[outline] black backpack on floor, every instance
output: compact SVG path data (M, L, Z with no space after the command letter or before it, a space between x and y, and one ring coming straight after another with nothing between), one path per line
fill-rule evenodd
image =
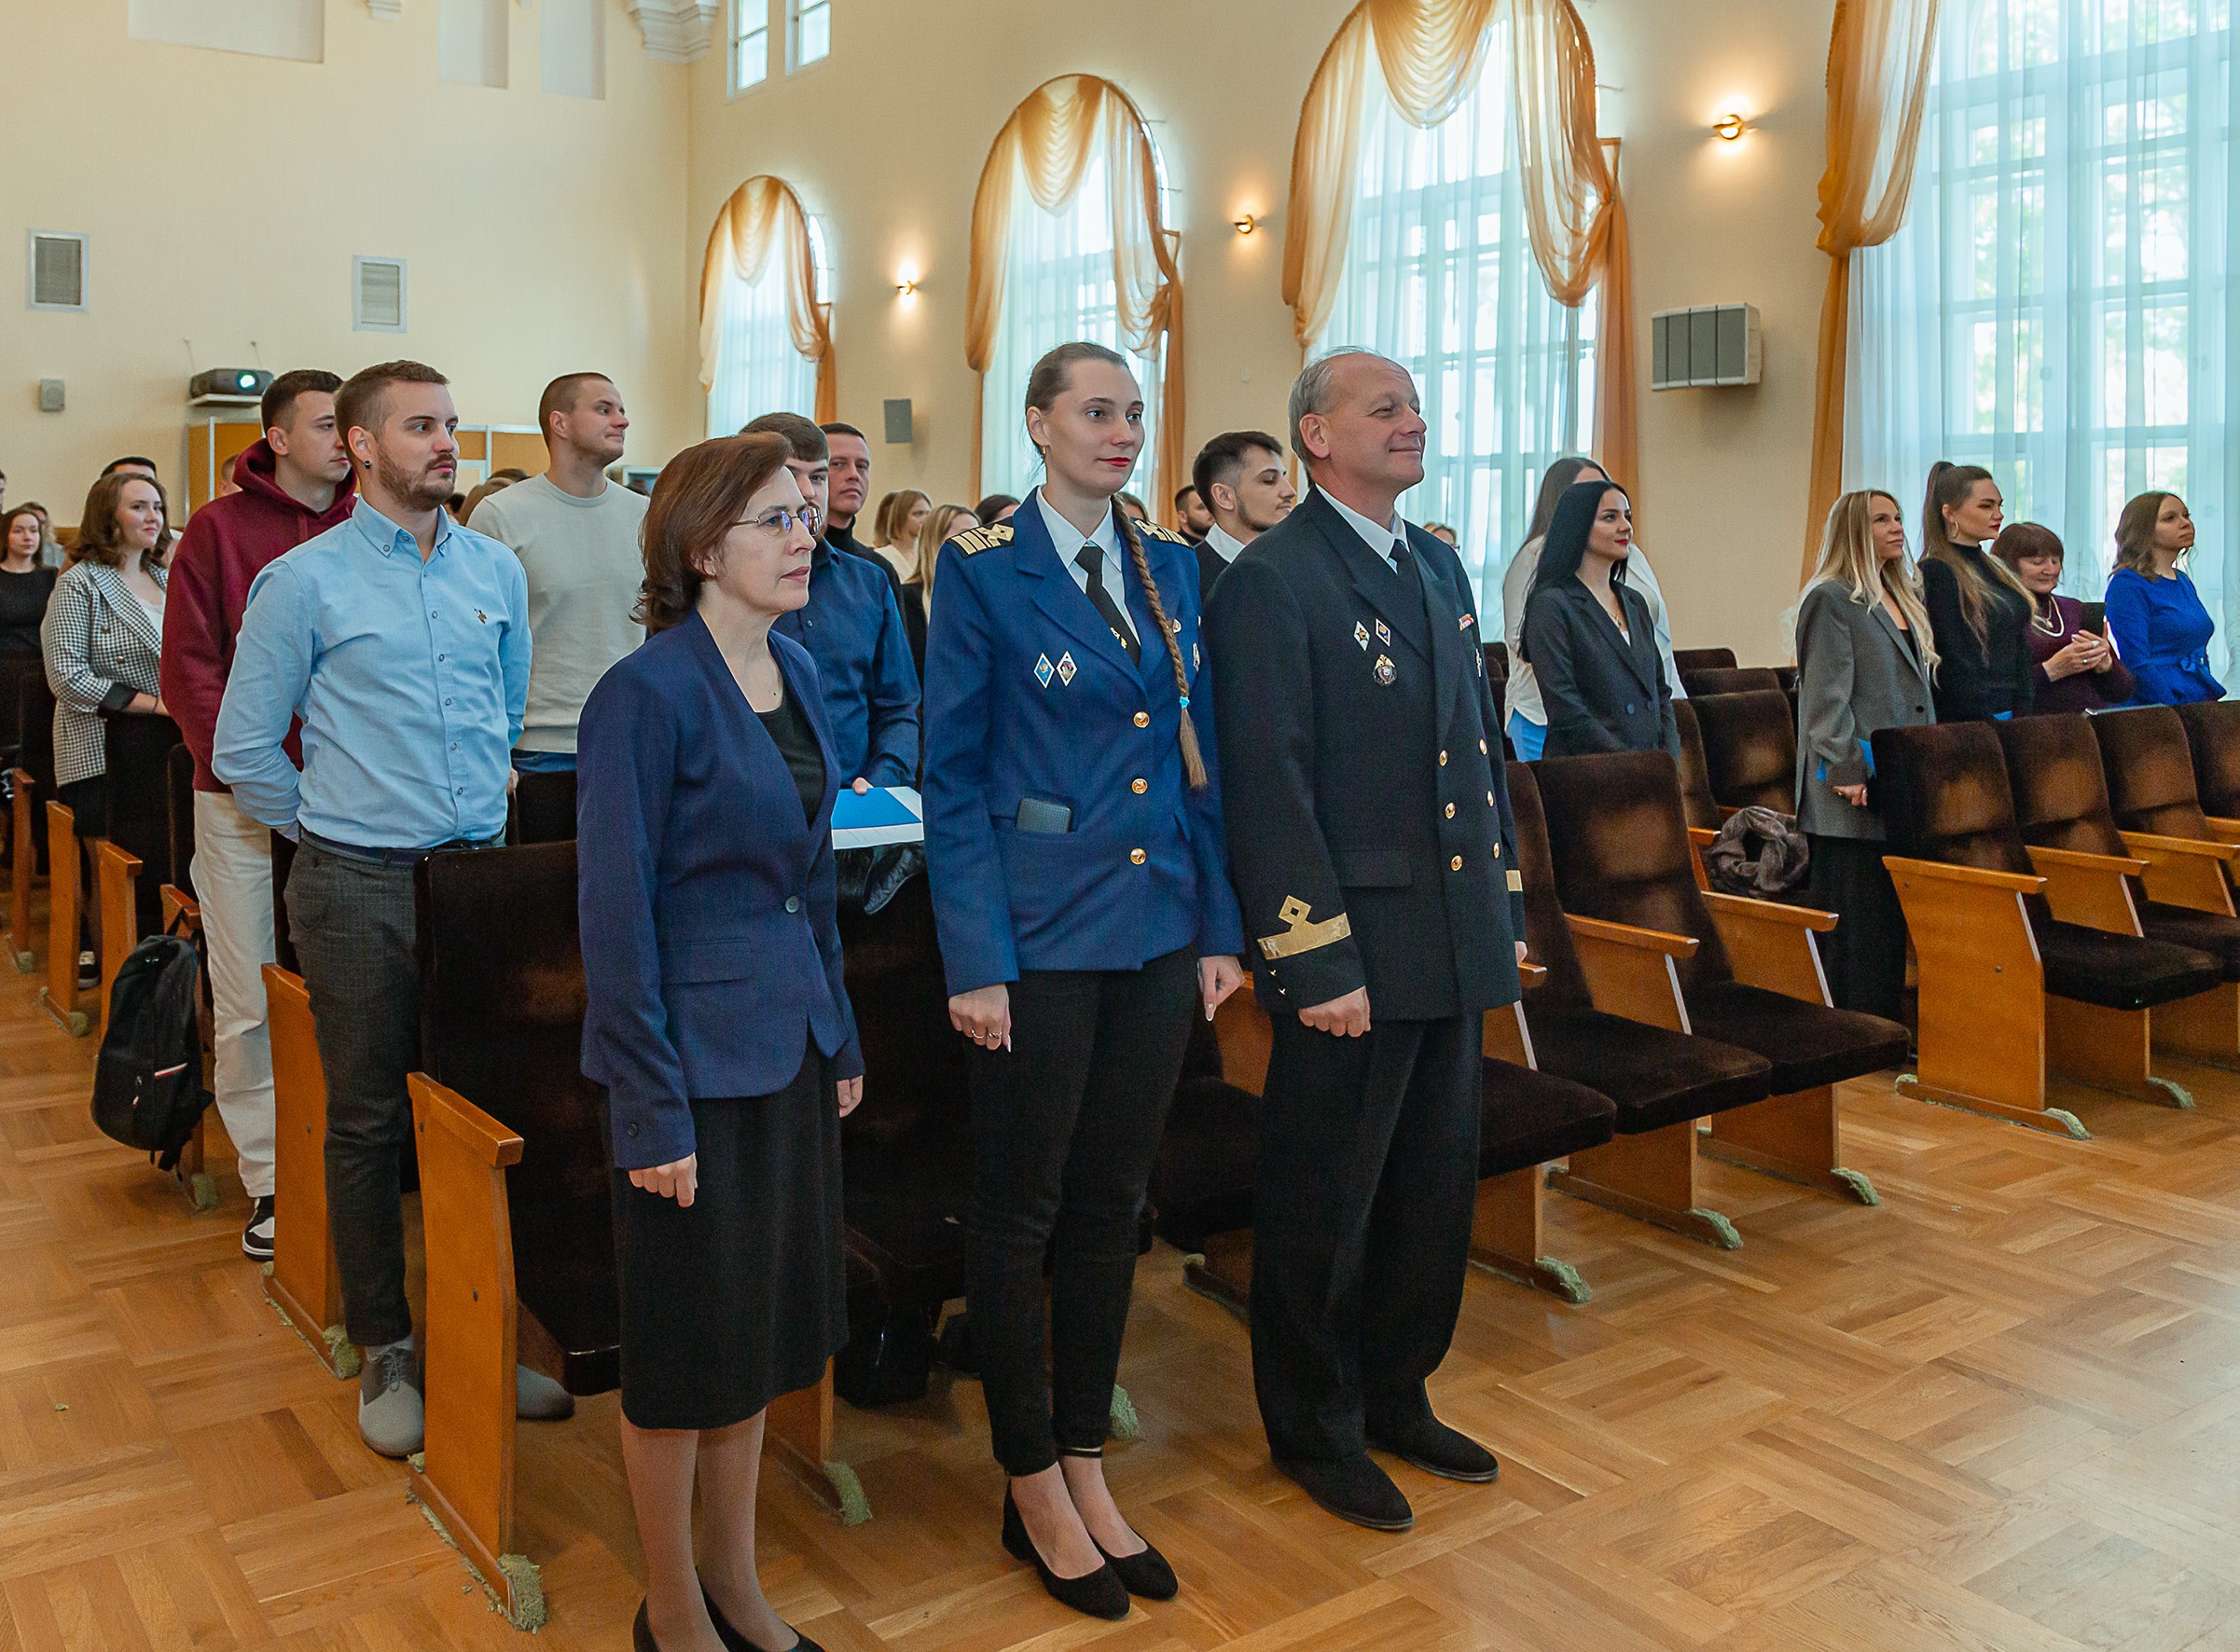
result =
M174 935L157 935L142 941L119 968L110 998L108 1019L97 1062L91 1105L92 1121L108 1137L156 1156L159 1169L173 1171L213 1096L203 1084L200 1012L200 962L194 944Z

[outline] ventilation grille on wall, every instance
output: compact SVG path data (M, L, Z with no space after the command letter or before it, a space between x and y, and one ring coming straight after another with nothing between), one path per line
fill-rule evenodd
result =
M361 256L353 258L353 330L400 332L406 331L406 263L400 259Z
M85 234L32 230L27 237L27 304L34 309L76 311L87 310L87 262L88 238Z

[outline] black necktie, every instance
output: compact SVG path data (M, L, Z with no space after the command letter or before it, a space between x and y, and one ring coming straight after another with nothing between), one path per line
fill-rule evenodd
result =
M1087 543L1076 556L1076 561L1086 573L1085 592L1096 610L1108 625L1132 662L1140 663L1141 648L1126 617L1113 598L1106 589L1100 576L1101 550L1095 543Z

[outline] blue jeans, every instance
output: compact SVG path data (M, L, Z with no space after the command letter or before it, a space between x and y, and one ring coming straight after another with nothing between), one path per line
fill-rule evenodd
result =
M1531 762L1540 760L1543 753L1546 737L1546 724L1532 723L1520 712L1513 711L1509 716L1506 733L1519 761Z
M576 753L515 749L511 754L511 767L523 774L574 773L578 766Z

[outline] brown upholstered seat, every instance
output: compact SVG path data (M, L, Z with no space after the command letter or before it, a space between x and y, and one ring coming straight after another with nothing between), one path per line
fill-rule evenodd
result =
M1789 699L1777 687L1738 693L1694 694L1689 701L1700 727L1710 792L1717 805L1727 810L1759 805L1792 817L1796 812L1796 715Z
M193 792L194 758L184 742L173 748L166 764L166 819L172 883L186 895L192 896L191 867L195 845Z
M2087 720L2099 744L2111 812L2122 830L2204 841L2211 835L2196 788L2193 753L2178 710L2166 706L2149 706L2096 715Z
M2176 709L2184 727L2193 761L2197 798L2206 815L2225 819L2240 817L2240 701L2227 700L2179 705Z
M1722 818L1710 788L1708 759L1693 699L1683 699L1673 702L1680 747L1679 771L1684 817L1689 828L1717 831Z
M1764 691L1781 693L1781 680L1773 669L1766 668L1723 668L1681 670L1682 685L1690 698L1707 695Z
M1674 663L1683 678L1692 671L1735 668L1737 662L1735 653L1730 647L1675 649Z
M505 839L510 845L528 845L573 840L576 834L576 774L573 770L522 773L509 803Z

